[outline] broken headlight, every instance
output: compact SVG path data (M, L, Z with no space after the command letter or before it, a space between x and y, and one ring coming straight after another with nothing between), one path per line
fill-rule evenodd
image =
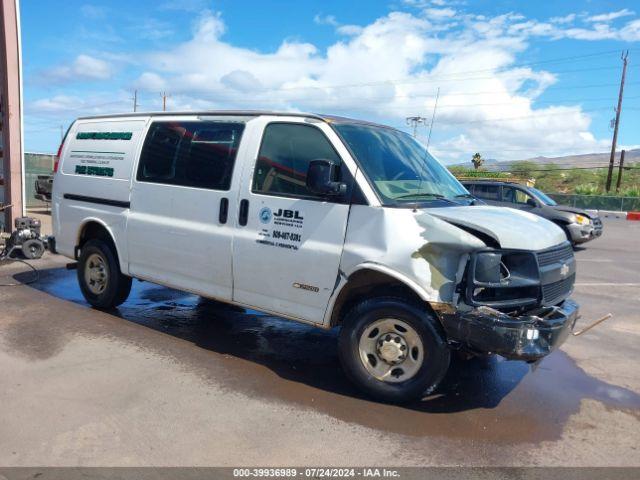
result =
M475 252L471 257L467 281L467 301L474 306L486 305L497 309L507 309L530 306L538 303L540 298L540 278L537 260L534 253L523 251L497 250Z

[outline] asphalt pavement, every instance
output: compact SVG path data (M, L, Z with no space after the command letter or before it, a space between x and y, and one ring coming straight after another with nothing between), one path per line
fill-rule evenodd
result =
M578 275L574 297L582 306L581 326L611 311L615 317L584 335L573 338L537 366L495 358L487 361L455 362L441 387L429 398L408 406L391 406L364 399L345 379L336 354L336 331L325 331L255 312L222 305L156 285L135 281L131 298L117 310L107 313L88 308L79 291L74 272L63 268L68 260L51 254L34 263L39 271L36 283L0 289L0 466L197 466L464 465L483 466L563 465L580 466L640 466L640 222L606 219L604 236L577 249ZM0 267L0 283L36 280L23 264Z

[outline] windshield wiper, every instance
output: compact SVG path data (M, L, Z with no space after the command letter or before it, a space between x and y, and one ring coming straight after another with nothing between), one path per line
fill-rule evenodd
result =
M438 200L442 200L446 201L450 203L457 203L441 194L430 192L418 192L420 193L404 194L393 198L395 200L406 198L418 198L422 197L433 198Z
M476 204L478 199L473 195L469 193L463 193L465 194L461 194L455 195L454 199L455 198L466 198L471 200L470 205L474 205Z

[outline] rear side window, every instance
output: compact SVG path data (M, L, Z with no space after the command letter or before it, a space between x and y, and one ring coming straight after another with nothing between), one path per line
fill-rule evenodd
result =
M318 128L307 125L279 123L271 123L265 129L264 134L254 174L252 192L285 196L308 197L319 197L306 188L306 175L309 163L313 160L320 159L330 159L341 165L341 160L329 141Z
M483 199L494 200L499 200L499 185L486 185L476 184L474 188L474 195L478 197Z
M151 125L143 146L137 174L137 181L177 185L219 190L229 190L236 156L244 127L242 123L208 122L193 121L191 122L156 122Z

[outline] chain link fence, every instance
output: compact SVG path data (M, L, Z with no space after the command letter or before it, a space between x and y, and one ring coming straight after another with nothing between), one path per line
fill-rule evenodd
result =
M554 194L547 194L559 204L570 206L583 209L598 210L621 211L640 211L640 197L601 196L597 195L584 195L564 194L552 193Z
M25 169L25 192L26 208L42 208L46 206L45 202L35 198L36 189L35 188L35 183L39 175L52 175L55 159L55 155L51 154L33 153L24 153Z

